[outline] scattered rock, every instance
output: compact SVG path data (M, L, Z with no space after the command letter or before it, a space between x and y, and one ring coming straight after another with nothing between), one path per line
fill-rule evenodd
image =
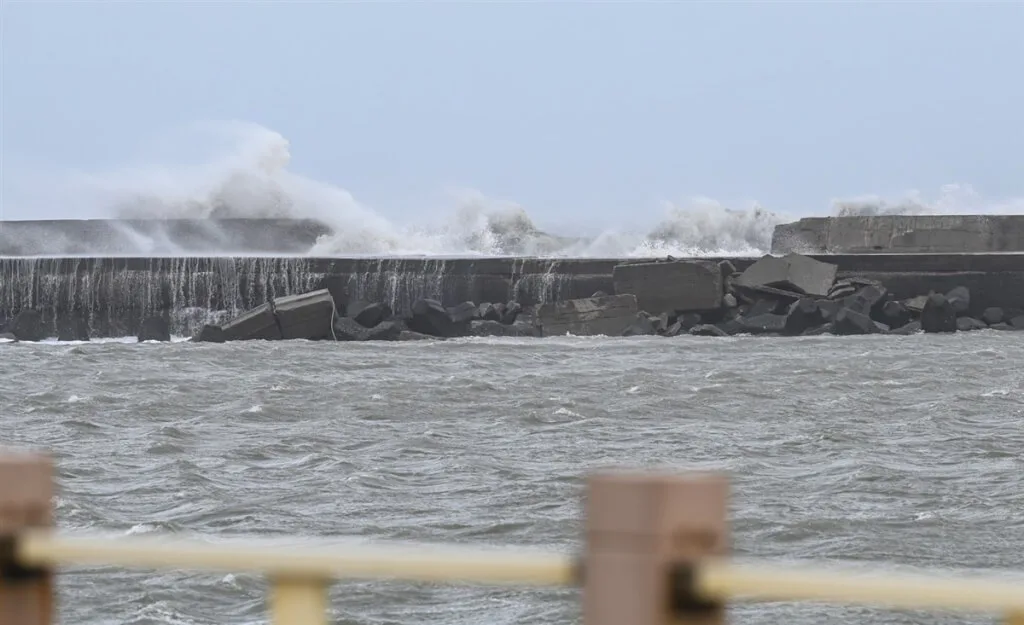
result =
M436 300L430 299L420 299L415 302L412 308L412 315L408 322L408 329L423 334L438 337L453 337L459 335L459 326L453 321L448 312L442 304Z
M739 305L736 297L733 293L728 293L723 296L722 303L724 308L735 308Z
M20 341L41 341L46 338L46 334L40 313L33 309L24 309L14 316L5 328L5 332L10 334Z
M911 313L901 301L889 300L883 304L880 322L881 321L892 328L899 328L904 326L911 321Z
M140 327L137 337L138 342L152 341L169 342L171 338L170 331L169 321L166 317L158 316L145 317Z
M887 300L887 290L883 287L879 285L870 285L862 288L852 295L846 296L841 302L842 307L846 308L859 313L870 316L881 315L884 305Z
M227 340L224 330L219 326L210 324L206 324L200 329L192 339L192 342L219 343L223 343Z
M1001 307L989 307L984 310L982 316L982 320L986 322L989 325L995 325L1003 322L1005 318L1004 311Z
M349 304L346 310L346 316L351 318L364 327L369 328L374 328L379 324L389 319L393 316L393 312L390 306L386 304L378 302L374 303L358 302L354 302Z
M958 317L956 320L956 326L958 331L970 331L986 329L988 327L987 324L980 320L969 317Z
M454 324L459 325L465 325L474 320L479 319L479 308L472 302L467 301L448 309L449 316Z
M806 330L800 336L817 336L834 333L834 323L829 322Z
M835 280L837 267L828 263L824 263L802 255L792 253L782 257L764 256L744 271L736 281L737 285L747 287L770 287L791 290L803 295L827 296Z
M702 316L698 313L690 313L679 314L675 321L680 324L683 329L688 331L689 329L702 323Z
M504 304L498 304L487 303L479 305L478 309L478 318L485 321L490 321L501 322L505 311L505 307Z
M946 298L952 306L956 314L959 316L966 315L970 307L970 290L963 286L957 286L951 290L946 294Z
M369 339L370 329L366 328L351 318L347 317L336 317L333 322L333 338L338 341L364 341Z
M601 298L606 297L609 295L605 292L600 290L598 290L591 295L591 298Z
M651 313L716 310L722 305L723 281L720 265L711 262L695 261L676 261L672 262L649 262L622 264L614 267L612 275L616 294L635 294L638 308Z
M505 307L502 317L501 322L507 325L510 325L516 322L518 316L522 311L522 307L520 303L516 301L510 301Z
M366 340L377 341L393 341L398 340L405 329L404 324L397 321L388 320L382 321L372 328L366 331Z
M641 312L636 314L634 320L621 332L621 336L650 336L658 334L658 330L656 321L646 314Z
M630 294L595 298L579 299L560 302L546 303L538 307L536 313L542 336L557 336L566 334L620 336L625 329L631 325L636 317L638 310L636 297Z
M12 333L8 332L0 332L0 341L7 342L17 342L18 340L16 336Z
M816 302L818 306L819 312L825 322L834 321L836 315L841 308L840 302L828 299L818 299Z
M816 301L809 297L804 297L790 305L786 313L783 333L792 336L800 335L812 328L820 326L824 321Z
M903 303L906 308L914 314L919 315L922 313L928 298L927 294L905 300Z
M1024 315L1015 316L1008 321L1009 325L1010 325L1016 329L1024 329Z
M737 270L735 266L731 261L727 260L723 260L718 263L719 270L723 278L727 278L737 273Z
M1024 328L1014 327L1008 323L1002 322L1000 323L992 324L989 328L993 330L1006 331L1018 331Z
M833 325L833 332L838 335L856 335L873 334L889 330L885 326L874 321L868 315L849 308L842 308L837 312Z
M742 333L759 334L781 334L785 332L787 317L784 315L769 313L765 313L754 316L741 317L736 320L740 325Z
M922 311L920 320L923 331L927 333L955 332L957 328L956 313L952 305L943 294L932 294L928 296Z
M413 331L407 330L401 332L398 338L399 341L435 340L444 340L443 338L431 336Z

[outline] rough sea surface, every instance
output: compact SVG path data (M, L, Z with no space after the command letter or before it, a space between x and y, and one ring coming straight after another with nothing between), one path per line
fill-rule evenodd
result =
M736 554L744 559L805 560L889 570L905 565L963 569L1014 579L1024 563L1024 334L985 332L944 336L877 337L477 340L391 344L272 343L200 344L0 344L0 420L3 444L52 450L59 460L60 528L123 535L170 533L218 538L275 537L283 541L389 539L535 547L573 552L580 546L581 479L591 468L648 466L727 470L734 478L733 525ZM70 625L264 623L264 581L254 576L94 568L70 568L60 575L61 622ZM364 625L554 624L579 622L578 592L572 590L432 586L382 582L345 582L334 585L332 623ZM881 611L868 608L786 604L736 604L731 613L735 624L983 623L992 617Z

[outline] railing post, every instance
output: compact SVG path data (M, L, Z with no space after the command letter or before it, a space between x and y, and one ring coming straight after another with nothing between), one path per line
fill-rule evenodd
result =
M17 534L24 529L50 527L53 523L51 499L54 493L52 461L47 457L0 452L0 625L49 625L53 622L54 599L51 571L24 568L17 561Z
M296 578L286 577L272 579L269 600L271 621L271 625L327 625L328 587L325 580L310 578Z
M729 550L727 515L729 486L724 476L700 475L685 478L651 474L604 474L591 477L588 484L585 526L586 552L583 571L583 625L722 625L725 621L724 607L702 601L692 593L696 572L694 567L701 558L726 555Z

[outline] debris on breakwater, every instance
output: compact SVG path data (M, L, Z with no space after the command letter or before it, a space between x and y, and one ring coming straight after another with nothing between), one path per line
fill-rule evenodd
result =
M494 288L438 291L455 302L425 293L403 299L401 308L383 291L362 288L358 281L322 277L299 280L286 289L252 291L266 298L230 313L227 321L206 319L198 332L190 328L194 342L301 339L314 340L405 340L469 336L644 335L676 336L797 335L908 334L919 332L955 332L990 328L1002 330L1024 329L1024 310L1013 307L1019 275L1011 271L881 272L870 269L861 276L827 261L793 253L780 257L766 256L756 260L663 259L607 263L600 291L581 298L586 281L574 283L574 294L551 300L531 300L506 278L494 279ZM40 340L56 334L62 340L89 340L90 327L77 307L57 313L24 307L11 317L0 332L19 340ZM173 327L167 323L171 309L153 306L132 331L98 336L136 335L140 340L168 340ZM509 297L510 301L467 301L449 306L472 293L482 297ZM480 286L479 277L463 284Z
M985 329L1024 330L1024 311L988 307L979 320L970 316L970 291L961 285L945 293L930 293L907 299L896 299L879 281L856 277L837 279L837 266L794 253L781 257L764 256L740 273L731 263L671 259L623 264L614 268L615 295L597 292L592 297L545 303L524 311L517 301L502 303L463 303L450 308L433 299L418 299L408 315L397 316L385 302L350 302L343 312L337 309L327 288L298 296L275 299L225 324L223 329L208 325L192 340L196 341L297 338L351 341L400 340L470 336L534 336L585 335L634 336L655 335L671 337L685 334L703 336L766 335L786 336L939 333Z

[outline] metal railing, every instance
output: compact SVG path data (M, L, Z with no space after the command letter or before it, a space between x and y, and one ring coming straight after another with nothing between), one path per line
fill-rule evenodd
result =
M44 625L54 621L53 571L63 565L106 565L135 568L254 572L266 575L272 584L267 606L274 625L327 625L329 583L339 579L384 579L450 583L582 586L584 625L708 625L726 622L724 607L729 600L770 601L810 601L845 604L865 604L891 608L973 611L1000 614L1012 625L1024 625L1024 582L930 574L850 573L832 569L741 564L728 561L728 482L717 475L600 474L588 479L584 553L580 557L528 551L515 552L422 545L337 546L317 545L298 548L259 542L216 544L195 540L134 537L113 539L62 534L52 530L52 466L48 459L37 456L1 456L0 461L0 625Z

